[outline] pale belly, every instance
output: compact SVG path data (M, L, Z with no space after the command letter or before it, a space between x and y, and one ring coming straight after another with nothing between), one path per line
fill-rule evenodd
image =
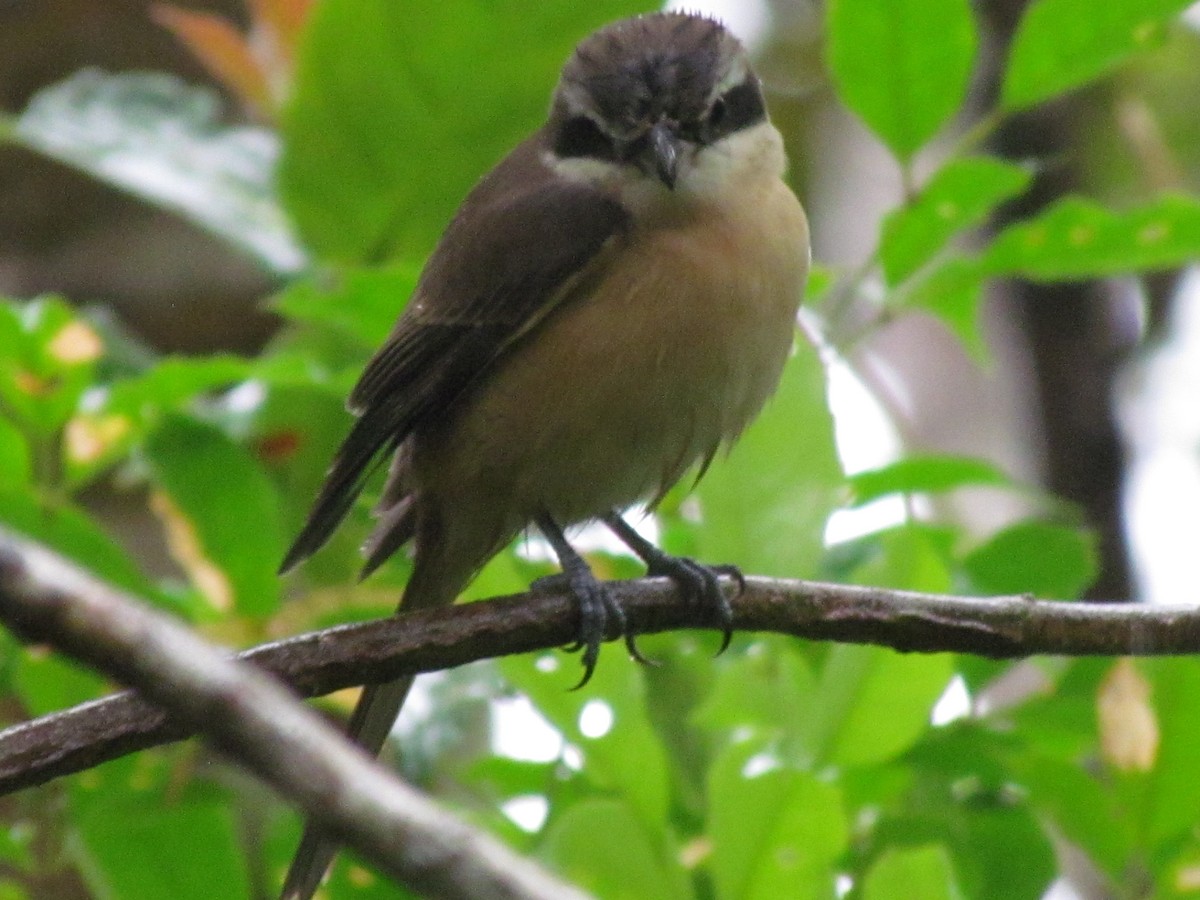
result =
M544 512L567 525L659 495L692 466L738 436L773 392L792 344L808 259L807 234L798 202L785 190L765 207L756 208L753 229L705 219L643 235L616 255L621 265L605 270L604 289L565 303L510 355L444 426L418 442L417 475L422 487L456 507L468 506L485 519L493 508L508 513L493 527L510 533Z

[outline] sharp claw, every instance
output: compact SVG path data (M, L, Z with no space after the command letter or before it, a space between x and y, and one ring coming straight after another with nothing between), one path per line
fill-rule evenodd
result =
M615 630L624 637L625 643L631 657L642 664L655 664L640 653L636 645L635 635L631 633L624 611L612 597L607 586L597 580L585 561L571 547L561 529L550 516L544 515L538 519L538 526L555 551L563 570L560 574L539 579L533 585L534 590L565 587L576 599L580 615L577 640L565 649L569 652L582 652L581 660L584 670L582 678L571 690L582 688L592 678L598 659L601 645L610 631Z
M689 603L699 603L712 611L722 632L722 642L715 655L723 653L731 643L733 628L733 610L718 581L718 575L724 575L734 580L736 587L734 597L739 596L745 590L745 578L737 567L729 565L706 566L686 557L671 557L664 554L649 564L648 574L670 577L680 588Z
M584 672L581 678L569 691L576 691L584 687L590 680L594 672L595 667L598 660L598 645L594 645L588 644L584 650L581 661L584 667Z
M569 584L579 606L580 620L578 636L572 647L568 648L571 652L582 651L581 661L584 671L582 678L571 690L580 689L591 679L598 661L600 646L607 632L608 617L612 614L613 606L605 588L594 577L587 568L577 570L569 574Z
M628 654L637 662L644 665L656 667L660 665L660 661L644 656L636 645L636 635L626 630L625 637L625 642Z
M596 579L587 566L574 566L560 575L540 580L544 586L566 587L576 598L580 614L578 637L572 644L565 648L567 652L582 652L581 661L584 671L582 678L571 690L578 690L588 683L592 677L599 659L600 647L609 632L614 629L623 635L631 656L639 662L649 663L636 647L634 635L630 633L624 611L611 595L606 585Z
M735 565L706 566L688 558L670 556L645 539L614 510L602 518L605 524L646 563L649 575L670 577L676 584L687 603L699 603L713 612L724 637L717 654L723 653L731 643L733 627L733 610L719 583L718 576L723 574L736 582L735 599L744 592L746 585L744 576ZM643 661L632 643L631 636L627 635L627 645L635 659Z
M723 624L722 635L722 641L714 656L719 656L727 650L731 642L733 631L731 622L727 622Z
M745 578L737 566L723 565L710 568L709 572L713 577L713 585L718 599L716 604L722 627L723 637L721 644L715 655L720 655L727 649L731 642L733 630L733 611L729 599L725 597L715 576L721 574L731 578L735 583L734 598L739 596L745 591Z
M588 572L585 576L578 576L571 585L571 590L579 602L581 616L579 638L572 644L564 649L568 652L582 651L581 662L585 670L581 680L570 690L578 690L588 683L592 677L599 657L600 646L609 630L609 622L615 623L615 630L623 636L629 656L640 664L658 666L658 662L643 655L636 643L636 636L629 628L624 610L613 598L604 584L598 581Z
M606 586L598 581L581 557L571 548L561 530L550 517L542 517L537 524L553 546L563 567L562 575L539 579L533 586L537 589L565 584L578 601L580 620L577 640L565 648L568 652L582 652L581 663L585 672L572 690L579 690L591 680L598 661L600 646L609 632L615 630L623 636L628 653L636 661L645 665L659 665L655 661L644 656L637 646L636 637L630 630L623 610L612 598ZM723 653L731 643L733 631L733 609L719 582L719 576L723 575L735 581L734 597L740 596L746 588L745 578L737 567L730 565L706 566L688 558L669 556L642 538L617 515L605 516L605 521L648 565L648 574L668 577L675 581L687 602L701 605L711 611L722 634L722 641L716 655Z

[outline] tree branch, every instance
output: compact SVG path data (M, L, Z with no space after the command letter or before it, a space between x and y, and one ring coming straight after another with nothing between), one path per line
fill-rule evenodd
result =
M140 690L146 697L170 712L185 727L201 731L208 740L259 776L316 821L415 893L440 898L496 897L517 900L581 899L586 895L551 876L487 834L464 824L394 777L261 670L208 646L181 624L89 576L59 556L0 531L0 616L23 638L44 641Z
M883 645L903 651L972 653L998 659L1036 655L1170 655L1200 653L1200 607L1038 601L1027 597L974 598L750 577L745 592L734 601L734 628L814 639ZM313 696L364 683L452 667L482 659L563 646L574 639L578 616L573 601L565 594L536 592L327 629L256 647L239 655L285 680L303 695ZM128 753L188 736L192 732L131 693L122 693L0 731L0 795L94 766ZM641 634L675 629L714 627L702 611L682 601L666 579L645 579L609 585L633 625ZM0 583L0 618L6 618L4 585Z

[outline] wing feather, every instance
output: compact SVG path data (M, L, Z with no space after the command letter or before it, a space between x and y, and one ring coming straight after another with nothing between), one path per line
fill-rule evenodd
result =
M446 409L487 372L494 362L572 294L571 286L597 262L603 248L626 230L629 215L616 199L592 187L558 177L540 159L544 136L540 132L515 150L472 190L427 264L411 300L386 343L368 363L347 404L358 417L335 456L309 517L283 561L280 571L287 571L321 547L346 515L384 452L396 450L423 420Z

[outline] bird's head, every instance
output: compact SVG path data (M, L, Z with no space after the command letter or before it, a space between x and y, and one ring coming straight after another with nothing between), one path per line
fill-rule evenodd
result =
M555 93L548 128L551 153L560 161L578 160L635 171L673 189L682 173L696 155L734 135L767 121L761 88L741 43L718 22L707 17L680 13L658 13L619 21L594 33L580 43L565 66Z

